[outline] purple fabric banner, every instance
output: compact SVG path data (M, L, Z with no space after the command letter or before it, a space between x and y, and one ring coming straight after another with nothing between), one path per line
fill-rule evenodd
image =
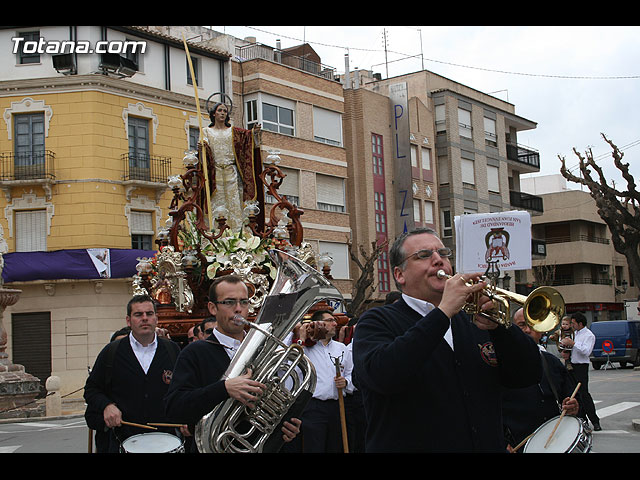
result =
M3 254L5 264L2 273L4 283L23 281L64 279L97 279L102 278L97 269L87 249L74 249L48 252L18 252ZM157 253L153 250L123 249L109 249L110 265L110 278L124 278L131 277L136 274L137 257L152 257Z

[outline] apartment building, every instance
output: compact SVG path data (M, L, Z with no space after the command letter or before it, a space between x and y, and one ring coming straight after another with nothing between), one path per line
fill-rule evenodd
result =
M625 300L636 301L640 290L633 283L625 257L614 250L608 227L598 214L595 202L588 192L576 188L568 189L566 180L560 174L522 179L523 190L538 195L543 199L545 207L543 214L532 218L532 230L534 235L546 243L546 258L533 259L533 267L541 269L541 274L550 280L549 284L558 289L565 301L567 313L583 312L590 322L625 318L624 306ZM532 285L537 281L533 271L529 271L527 278Z
M350 167L354 173L350 178L354 239L367 246L372 240L393 239L402 229L398 222L399 216L389 214L398 210L398 200L389 195L398 179L395 168L393 125L394 115L390 101L392 88L402 84L408 93L410 160L410 197L404 206L410 205L414 226L429 226L438 230L446 246L456 250L454 217L470 213L488 213L509 210L528 210L534 217L543 211L542 198L520 191L520 175L539 171L540 161L538 151L518 145L517 136L520 131L536 128L536 123L516 114L514 105L429 71L421 71L384 80L371 72L360 70L352 73L351 85L353 92L346 93L348 117L345 135L353 144L347 147ZM379 299L387 288L394 289L393 284L386 282L388 266L383 256L378 265ZM508 272L506 284L515 276L514 290L526 282L525 271ZM380 221L382 211L386 213L386 223ZM381 161L384 166L383 176L379 177ZM532 244L544 246L536 238Z

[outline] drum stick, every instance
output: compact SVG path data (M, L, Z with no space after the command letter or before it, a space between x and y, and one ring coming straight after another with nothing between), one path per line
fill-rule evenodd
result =
M156 430L157 430L157 428L152 426L139 424L130 422L122 421L120 422L124 425L125 425L137 427L145 429Z
M566 413L566 409L563 409L559 419L558 420L555 425L554 428L546 442L544 448L547 448L561 421ZM570 398L572 401L577 393L577 392L581 385L581 383L579 382Z
M174 427L179 428L186 425L182 424L164 423L153 423L149 422L148 425L159 427Z
M535 433L532 433L524 439L513 449L513 453L517 452L533 435Z

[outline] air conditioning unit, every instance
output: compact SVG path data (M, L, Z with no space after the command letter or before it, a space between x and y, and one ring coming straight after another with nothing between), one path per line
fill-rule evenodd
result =
M101 56L100 69L105 73L111 73L121 77L131 77L138 71L138 67L136 63L118 54L112 53L102 53Z
M52 55L52 59L53 65L57 72L61 73L64 75L75 75L77 72L76 58L75 54L71 53L66 54Z

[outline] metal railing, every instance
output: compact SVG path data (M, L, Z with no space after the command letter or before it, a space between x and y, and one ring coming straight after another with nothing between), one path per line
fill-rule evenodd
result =
M518 162L538 168L540 167L540 154L536 150L516 144L510 143L506 143L507 154L507 158Z
M4 152L0 153L0 180L6 181L21 180L30 180L55 179L54 168L54 164L55 154L49 150L45 150L42 152L36 153L20 154L12 152Z
M236 57L240 62L257 59L262 59L289 66L330 80L335 80L336 74L336 69L332 67L306 59L259 43L242 46L236 46L235 53Z
M598 237L587 235L581 234L572 239L569 235L562 236L548 237L546 239L547 244L564 243L579 241L584 241L594 243L606 244L610 244L610 240L606 238Z
M171 161L170 157L124 153L120 156L123 162L123 180L136 180L157 183L166 183L170 172Z
M511 206L516 207L523 208L527 210L531 210L539 212L543 212L543 200L541 197L517 191L510 191L510 202Z
M583 284L604 285L611 286L612 282L611 278L604 278L582 277L566 277L562 276L554 279L551 283L551 286L575 285L579 284Z

